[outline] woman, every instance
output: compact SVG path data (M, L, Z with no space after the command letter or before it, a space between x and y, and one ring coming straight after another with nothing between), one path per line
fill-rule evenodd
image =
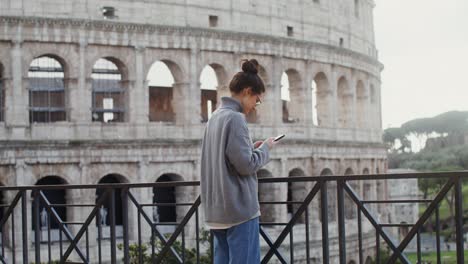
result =
M258 199L258 189L256 172L269 161L269 153L272 147L276 144L272 138L252 143L249 133L245 117L259 105L265 92L265 87L263 81L258 75L258 62L254 60L245 60L242 65L242 71L235 74L229 85L231 97L222 97L220 106L212 115L206 126L202 145L201 164L201 197L205 215L206 225L211 229L214 236L214 258L216 264L227 263L258 264L260 260L259 235L259 223L260 209Z

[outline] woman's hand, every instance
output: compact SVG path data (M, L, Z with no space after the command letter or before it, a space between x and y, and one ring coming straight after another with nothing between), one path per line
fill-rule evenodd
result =
M258 146L259 148L262 143L263 145L263 141L256 141L254 144L254 149L258 148Z

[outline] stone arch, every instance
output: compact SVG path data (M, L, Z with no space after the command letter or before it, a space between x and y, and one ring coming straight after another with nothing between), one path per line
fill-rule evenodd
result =
M352 260L351 260L347 263L350 264L356 264L356 261Z
M66 121L67 119L67 107L68 103L66 99L67 88L65 83L67 73L65 60L53 54L46 54L35 58L30 62L28 70L29 113L29 119L30 123L44 123Z
M287 202L303 202L307 194L306 185L304 182L289 182L288 185ZM306 176L304 172L301 168L294 168L289 172L288 177L302 177ZM287 204L287 212L290 217L295 214L300 206L300 204ZM305 218L304 214L298 219L297 223L305 223Z
M338 79L337 94L337 122L339 128L347 128L351 127L352 115L351 117L352 111L352 103L353 103L351 91L349 87L349 83L345 76L343 76Z
M226 87L227 77L226 69L220 64L215 63L211 63L205 65L203 69L198 76L200 76L201 100L201 114L202 122L207 122L213 111L219 106L220 102L220 96L229 96L229 89ZM210 79L215 79L214 82L215 82L214 87L206 87L205 81L206 82L214 81Z
M149 122L175 122L176 110L174 106L174 86L176 82L173 71L170 70L169 64L159 60L152 63L146 76L146 80L149 97ZM178 69L173 66L172 68Z
M175 186L167 187L158 187L154 186L153 189L153 204L157 204L153 208L153 222L166 222L176 223L179 216L178 213L178 207L174 205L157 205L161 203L172 204L177 203L178 196L183 195L179 192L180 187L173 187ZM166 173L161 175L157 178L156 182L167 182L182 181L185 179L178 174L172 173Z
M367 256L365 262L365 264L372 264L373 262L372 258L369 256Z
M125 64L120 60L114 57L101 57L100 59L96 60L92 68L91 81L92 79L92 120L98 122L124 122L127 118L126 112L128 108L128 70Z
M283 72L281 82L282 105L283 113L282 118L284 123L290 123L294 122L303 121L304 117L304 93L302 85L302 79L300 73L296 69L290 68Z
M313 106L314 108L313 112L315 112L317 121L316 126L330 127L332 125L331 116L331 91L328 79L324 72L319 72L314 76L313 81L312 88L312 93L315 94L315 103Z
M259 183L258 188L258 194L260 202L270 202L275 201L275 194L276 193L272 192L273 187L273 183ZM275 217L275 206L270 204L260 204L261 217L260 218L261 222L275 222L276 218ZM257 178L262 178L273 177L271 172L266 169L260 169L257 173Z
M368 98L364 84L363 80L358 80L358 81L356 85L356 124L359 129L367 128L367 123L368 117L367 119L368 109Z
M51 216L51 213L46 209L45 202L43 201L32 192L31 221L31 226L34 231L36 227L36 217L40 217L39 218L39 223L40 227L46 230L49 222L50 222L50 229L59 229L59 222L55 221ZM67 189L50 189L48 190L42 190L42 192L48 200L50 204L67 204ZM66 180L59 176L51 175L40 178L34 185L65 185L69 183ZM68 217L67 216L67 207L57 206L52 206L52 207L60 218L62 222L66 222ZM39 199L39 215L37 216L35 213L35 203L36 199ZM53 236L51 240L56 240L59 238L52 235ZM47 237L43 238L47 240Z
M121 193L121 188L114 188L114 192L115 210L114 214L115 218L115 222L116 226L122 226L123 224L122 200ZM110 184L125 183L129 183L126 177L120 174L115 173L105 174L98 182L98 186L100 184ZM101 224L104 226L108 226L110 223L110 217L111 199L109 198L104 201L104 202L99 212L101 215ZM105 189L97 187L96 192L96 201L104 193ZM121 227L119 227L117 231L121 237Z
M364 168L362 172L363 175L367 175L371 173L370 172L368 168Z

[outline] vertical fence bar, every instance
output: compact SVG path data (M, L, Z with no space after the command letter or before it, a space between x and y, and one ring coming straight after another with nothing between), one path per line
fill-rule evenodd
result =
M305 211L305 216L306 228L305 233L306 231L306 263L309 264L310 262L310 246L309 229L309 219L308 206Z
M34 206L33 210L34 212L35 238L35 259L36 263L40 263L40 236L41 229L40 225L39 202L39 192L40 191L37 190L33 191L34 202L33 206Z
M290 242L290 263L294 263L294 245L293 228L295 226L291 226L291 229L289 234Z
M141 226L141 214L139 209L138 209L137 212L137 222L138 240L138 244L139 262L137 263L141 264L143 263L143 259L142 242L142 236L141 231L142 233ZM136 205L138 208L140 208L140 205Z
M358 241L359 259L359 263L362 264L363 264L364 260L363 258L363 254L362 235L362 213L358 205L357 207L357 211L358 211L357 215L358 227Z
M14 217L15 219L14 210L11 215L11 222L12 228L11 226L12 232L12 257L13 263L16 263L16 251L15 234L15 224Z
M456 230L456 235L457 257L457 263L460 264L464 263L464 250L463 227L463 206L462 201L463 203L462 182L462 178L460 177L456 177L455 180L455 208Z
M98 210L99 210L97 214L96 214L98 230L98 236L97 234L98 240L97 238L98 254L98 263L102 263L102 218L100 211L100 207ZM103 195L103 193L100 194ZM103 220L106 221L106 219ZM99 196L98 199L100 198ZM96 204L95 206L97 206Z
M417 234L417 255L418 263L421 263L421 240L420 229L418 229Z
M48 258L49 264L50 264L52 260L51 251L51 225L50 214L51 213L47 212L47 221L48 219L47 225L48 231L47 229L48 243ZM60 232L60 229L59 230Z
M196 258L197 262L195 263L199 264L200 262L200 246L199 231L200 233L199 226L199 211L198 206L195 213L195 217L196 239Z
M346 244L345 225L344 204L344 196L343 187L345 183L345 182L341 180L337 182L337 186L338 218L338 225L339 247L339 254L340 264L346 264Z
M152 263L155 263L155 244L156 242L155 237L155 233L153 228L151 228L152 232L151 239L151 246L152 250L151 248L152 256L151 254ZM154 223L151 223L151 225L154 225Z
M115 189L111 187L110 196L110 245L111 259L111 263L116 263L116 223L115 202Z
M440 225L439 208L439 204L438 204L435 210L436 224L436 244L437 260L437 264L441 264L441 257L440 240Z
M85 235L86 237L86 259L89 264L90 259L89 256L89 230L87 226Z
M182 258L184 264L185 262L185 256L186 258L185 253L185 228L183 228L181 233L182 237Z
M128 223L128 188L123 188L121 191L122 206L123 222L123 240L124 260L124 264L128 264L130 260L129 257L129 241L128 228L129 230Z
M376 263L381 263L380 252L380 236L377 230L376 231Z
M328 225L328 211L327 190L327 182L322 180L321 185L321 204L322 236L322 259L323 257L322 263L327 264L329 263L329 246Z
M210 230L210 242L211 258L211 263L214 263L214 253L215 255L214 248L214 236L213 231Z
M28 208L27 199L26 195L26 191L22 191L21 198L21 220L23 235L23 263L25 264L29 264L28 259L28 214L27 216Z
M59 243L60 259L62 259L63 255L63 243L62 236L62 232L63 231L59 230Z

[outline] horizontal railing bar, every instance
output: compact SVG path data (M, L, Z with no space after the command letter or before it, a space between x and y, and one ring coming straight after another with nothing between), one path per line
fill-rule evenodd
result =
M378 224L382 227L411 227L415 225L416 224L392 224L386 223L384 224Z
M195 203L146 203L145 204L141 204L139 205L143 207L158 206L191 206Z
M275 201L269 202L263 201L259 201L259 204L301 204L304 202L300 201Z
M154 223L153 224L153 225L158 226L176 226L180 224L179 222L156 222Z
M82 225L86 223L82 222L62 222L62 224L67 225Z
M455 171L453 172L421 173L382 174L351 175L343 176L311 176L289 177L272 177L260 178L257 180L261 183L273 183L296 182L306 182L329 181L339 181L344 180L348 181L369 180L400 179L421 178L421 179L432 178L448 178L455 177L468 178L468 171ZM0 191L19 190L37 190L60 189L108 189L131 188L143 188L154 187L163 188L187 186L200 186L200 181L173 181L171 182L137 183L122 183L83 185L70 185L66 184L56 185L40 185L18 186L1 186Z
M117 183L107 184L109 183L101 184L97 184L89 185L85 184L75 185L64 184L56 185L40 185L18 186L1 186L0 191L19 190L40 190L63 189L112 189L135 188L146 188L150 187L167 188L171 187L194 186L199 186L199 181L174 181L170 182L144 183Z
M266 222L260 222L260 225L267 226L275 226L279 225L280 226L284 226L288 224L289 223L282 223Z
M57 207L93 207L96 205L94 204L50 204L50 206Z
M409 200L364 200L360 202L365 203L372 203L376 204L387 203L428 203L432 202L432 200L426 199L417 199L413 200L407 199Z

